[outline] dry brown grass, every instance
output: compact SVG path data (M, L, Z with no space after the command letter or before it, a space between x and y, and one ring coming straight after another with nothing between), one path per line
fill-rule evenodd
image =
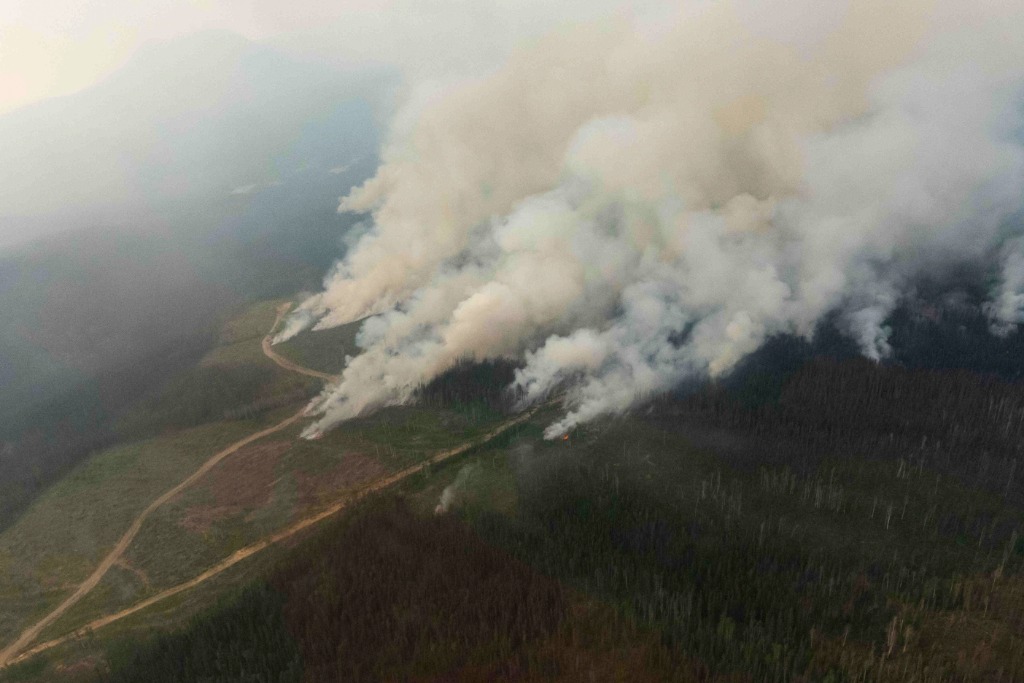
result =
M296 472L299 494L299 504L302 509L308 509L321 504L325 501L335 499L339 492L358 488L385 475L387 471L386 467L378 460L361 453L353 452L344 455L340 464L321 472L314 473Z

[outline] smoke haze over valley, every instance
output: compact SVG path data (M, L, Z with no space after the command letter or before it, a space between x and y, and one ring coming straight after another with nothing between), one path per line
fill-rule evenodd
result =
M562 0L6 0L0 3L0 683L313 683L406 681L468 683L774 682L983 683L1024 679L1024 0Z

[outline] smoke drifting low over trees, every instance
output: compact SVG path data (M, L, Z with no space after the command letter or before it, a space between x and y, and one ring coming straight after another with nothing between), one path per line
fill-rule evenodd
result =
M536 681L563 680L782 681L992 681L1024 678L1021 595L1024 560L1024 391L1019 383L960 370L911 369L876 364L859 357L808 360L815 350L775 339L728 383L657 401L631 416L582 426L567 443L542 442L534 425L513 445L467 456L490 485L467 491L442 515L409 513L418 487L410 487L408 502L374 501L309 543L261 583L183 629L111 658L111 680L200 680L244 669L256 680L355 680ZM449 397L453 385L469 392L474 376L463 364L425 393ZM424 481L435 501L441 481L458 481L457 467L440 468ZM496 472L508 477L496 497Z
M322 293L308 300L286 328L283 338L309 324L327 328L376 312L359 337L364 351L349 364L341 382L320 400L317 432L377 406L408 400L416 388L464 356L524 360L515 385L535 401L572 376L567 413L548 430L551 437L692 377L722 376L774 334L808 335L829 314L866 357L888 358L893 346L885 321L921 278L968 261L990 274L986 309L993 334L1007 334L1020 319L1020 211L1024 187L1024 148L1020 136L1024 73L1020 42L1007 27L1021 23L1020 3L992 0L970 10L954 1L892 3L852 0L838 7L802 2L708 4L632 16L630 20L580 25L524 47L491 75L417 97L396 124L376 176L341 202L342 210L372 212L373 227L333 270Z

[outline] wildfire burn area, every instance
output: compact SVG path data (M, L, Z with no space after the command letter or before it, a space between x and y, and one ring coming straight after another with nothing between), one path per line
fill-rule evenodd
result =
M811 360L767 379L762 375L657 399L635 413L578 430L565 442L544 442L542 415L520 432L411 482L393 497L366 501L354 515L321 529L254 583L174 631L152 634L146 642L113 639L77 680L514 681L1024 681L1024 473L1019 471L1024 389L1019 383L964 371L909 369L851 360ZM8 680L38 680L48 665L43 657L7 671ZM469 384L487 373L462 373L444 381ZM447 514L433 514L442 487L450 503ZM466 386L434 396L486 395ZM498 489L515 499L511 506L493 504Z

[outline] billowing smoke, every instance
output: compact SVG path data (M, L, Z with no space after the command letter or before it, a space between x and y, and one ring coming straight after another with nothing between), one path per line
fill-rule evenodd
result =
M470 481L477 474L478 466L474 464L463 466L457 475L455 480L444 488L438 502L434 509L435 514L443 514L449 512L460 494Z
M1021 136L1024 77L1024 9L1021 2L909 1L747 2L697 3L676 14L581 26L525 48L488 77L431 93L398 119L377 175L342 201L341 210L372 213L373 224L286 329L327 328L374 313L359 333L361 352L319 400L313 434L370 409L407 400L414 388L466 356L524 359L515 383L529 404L568 384L567 413L546 432L549 438L695 376L720 376L774 333L811 334L820 318L833 311L866 356L878 359L890 352L884 321L916 277L964 260L984 261L1003 274L988 306L995 332L1006 334L1024 318L1024 253L1017 226L1024 190L1024 147Z

